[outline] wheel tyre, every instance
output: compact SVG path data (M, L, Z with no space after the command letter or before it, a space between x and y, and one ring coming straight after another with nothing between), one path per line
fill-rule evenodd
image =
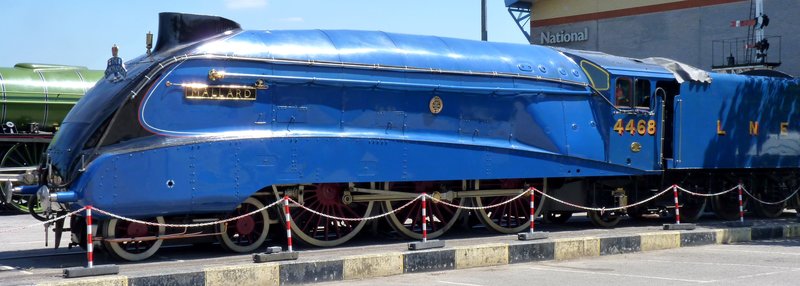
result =
M232 237L227 233L228 229L225 225L220 225L221 233L219 237L223 248L233 252L242 253L252 252L262 245L268 236L270 219L267 210L263 210L253 215L257 223L259 220L262 226L261 232L257 238L251 242L243 245L236 242L236 237ZM240 205L250 205L253 209L249 211L263 208L264 204L254 198L250 197ZM232 221L231 223L237 223L237 221ZM238 233L234 235L242 235Z
M362 228L366 225L367 221L363 220L355 222L350 222L332 219L327 219L299 208L293 208L291 215L291 230L294 241L301 242L307 245L319 247L333 247L344 243L352 239L359 234ZM371 215L374 205L374 201L362 203L354 203L352 208L339 202L342 200L336 200L336 203L329 201L327 202L335 206L329 209L340 211L337 213L327 213L320 209L314 209L318 206L320 196L330 198L330 196L324 194L341 184L318 184L316 188L311 190L307 189L304 192L304 205L313 209L318 212L333 216L355 218L365 218ZM325 237L320 238L318 235L324 233L324 231L319 234L312 230L308 233L299 225L306 225L310 221L316 221L312 227L329 226L334 225L338 227L344 225L349 231L333 239L329 239ZM285 224L285 216L282 210L279 212L281 220ZM276 199L281 199L281 196L275 193ZM346 214L344 208L350 208ZM337 198L342 193L336 193ZM313 219L320 218L319 221Z
M680 209L680 217L681 221L688 222L694 222L698 221L705 211L706 207L708 204L708 199L705 198L685 203Z
M798 192L793 199L790 199L790 201L793 201L794 208L796 211L796 212L800 214L800 192Z
M588 211L588 216L593 224L600 227L607 228L613 227L617 225L621 219L621 216L617 215L612 215L608 213L604 213L602 214L598 211Z
M129 261L139 261L144 260L152 256L159 249L163 242L163 240L159 239L154 241L152 245L144 251L136 253L133 253L126 250L120 244L122 243L109 242L105 240L102 241L103 247L113 256L117 258ZM111 219L103 222L104 238L116 238L116 227L120 220L116 219ZM165 227L159 225L158 230L158 236L164 235L165 231ZM166 223L163 217L160 216L156 217L156 221L161 224Z
M451 218L441 226L437 231L430 231L432 225L431 221L435 219L430 206L428 210L428 222L427 226L429 229L427 235L427 239L433 239L442 235L450 229L459 219L461 215L462 209L460 208L454 210ZM413 230L406 226L404 220L402 223L394 212L393 214L386 216L387 221L394 230L410 239L418 240L422 239L422 235L421 230ZM383 208L386 212L390 212L394 210L391 201L383 201ZM467 200L461 199L457 205L463 206ZM426 204L431 205L434 204L429 200ZM414 208L412 206L408 208Z
M738 205L738 201L725 198L727 196L733 196L726 193L726 195L722 195L711 198L712 207L715 215L719 218L725 220L736 220L740 217Z
M515 212L517 215L517 219L512 218L505 219L506 223L505 225L502 224L503 218L509 218L508 212L496 219L490 218L495 214L490 214L489 210L483 208L485 205L482 197L474 197L474 203L479 209L474 212L483 225L490 229L503 234L514 234L530 228L530 196L524 196L516 200L510 202L506 205L497 207L493 211ZM535 210L534 217L537 217L542 211L540 207L544 200L543 196L538 202ZM504 201L512 197L503 197Z
M545 216L545 222L557 224L563 224L567 222L573 215L573 213L572 212L550 211L552 212L547 212Z
M753 206L753 212L758 216L764 218L776 218L781 216L786 206L786 202L779 204L763 204L756 201Z

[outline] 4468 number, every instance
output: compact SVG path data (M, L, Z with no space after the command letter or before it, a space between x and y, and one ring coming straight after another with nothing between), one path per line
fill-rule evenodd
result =
M626 132L632 135L637 135L643 136L646 134L651 136L656 134L657 129L655 120L650 120L638 119L640 120L631 119L624 123L623 119L618 119L614 126L613 130L620 135Z

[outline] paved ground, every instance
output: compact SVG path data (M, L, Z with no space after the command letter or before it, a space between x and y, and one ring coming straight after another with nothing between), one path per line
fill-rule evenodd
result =
M57 250L52 249L52 233L50 248L44 246L44 234L42 226L11 233L0 233L0 285L15 284L27 284L60 279L62 268L84 266L86 262L84 253L78 247L69 250L64 247L68 243L69 237L62 238L62 248ZM203 244L194 246L178 245L162 248L153 258L143 262L133 263L115 261L100 252L95 255L96 264L104 264L115 263L120 265L120 274L131 276L150 275L167 272L196 271L205 267L209 267L252 263L252 256L248 254L233 254L225 251L218 245ZM361 236L341 247L325 249L296 246L301 253L299 262L339 258L343 256L398 251L404 251L409 240L390 234L371 234L366 227ZM563 225L538 224L537 230L548 231L551 238L583 237L587 236L602 237L660 231L661 224L671 222L667 219L655 219L644 221L622 221L620 226L612 229L600 229L593 227L585 216L578 216ZM453 230L443 237L449 247L478 245L487 243L516 241L515 235L499 235L482 228L461 227ZM7 228L31 224L38 222L28 215L0 214L0 231ZM752 218L747 218L759 225L777 225L797 222L793 212L787 212L781 219L760 221ZM724 223L714 219L712 215L707 215L699 225L699 229L720 227ZM278 239L267 243L267 245L285 245Z
M398 285L462 285L466 286L491 285L671 285L800 285L800 239L783 240L757 241L747 243L726 245L713 245L620 255L605 256L578 260L515 264L493 267L412 274L372 279L318 284L319 285L374 285L379 284L383 286Z

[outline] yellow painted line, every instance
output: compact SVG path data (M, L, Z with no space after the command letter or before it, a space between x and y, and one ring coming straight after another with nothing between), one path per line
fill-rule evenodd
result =
M716 233L716 244L727 244L739 242L744 242L751 241L751 228L747 227L739 228L718 229L714 230Z
M260 285L279 285L279 263L259 263L257 264L246 264L229 266L213 267L204 269L205 275L206 285L235 285L239 286Z
M789 238L800 237L800 224L793 224L791 225L785 225L783 230L784 238Z
M62 286L82 286L86 285L99 286L128 286L128 276L114 275L116 276L107 276L84 278L70 279L58 280L51 282L46 282L37 284L35 285Z
M664 232L658 232L644 233L640 234L641 240L641 250L644 251L660 250L665 249L679 248L681 244L680 232L674 231L666 231Z
M479 267L508 264L508 244L486 244L482 245L467 247L459 247L455 248L455 255L456 269Z
M579 238L557 239L555 241L555 260L563 260L585 257L600 256L600 238L587 237L585 238Z
M343 263L344 272L342 277L346 280L388 276L402 274L404 269L403 254L394 252L392 253L387 253L372 255L355 256L345 257Z

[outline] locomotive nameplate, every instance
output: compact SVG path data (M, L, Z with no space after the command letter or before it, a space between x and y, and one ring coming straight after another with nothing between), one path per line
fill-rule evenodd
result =
M222 86L192 85L183 85L184 93L184 98L196 100L239 100L252 101L256 100L257 91L257 87L228 85Z

